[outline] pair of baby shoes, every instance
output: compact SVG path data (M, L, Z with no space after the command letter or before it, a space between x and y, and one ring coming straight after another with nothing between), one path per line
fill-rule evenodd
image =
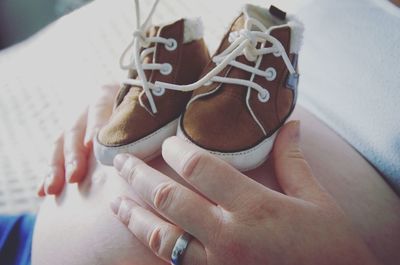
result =
M103 164L111 166L115 155L122 153L130 153L144 160L149 160L159 154L163 141L170 136L176 135L216 155L242 171L253 169L265 161L273 145L277 132L294 109L297 95L297 87L299 76L297 72L297 61L303 33L302 24L273 5L269 9L247 4L228 30L215 54L210 58L206 45L203 39L203 27L200 19L182 19L168 25L150 26L150 19L158 2L156 1L149 15L143 24L139 25L139 14L137 10L138 29L133 33L133 40L121 56L120 64L122 68L128 70L128 78L124 80L115 101L113 113L109 121L99 132L94 142L95 157ZM132 53L131 57L127 59L128 53Z

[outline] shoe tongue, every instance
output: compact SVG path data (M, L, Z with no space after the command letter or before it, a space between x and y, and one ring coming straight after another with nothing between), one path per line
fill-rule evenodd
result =
M258 22L268 29L273 26L282 25L288 23L285 19L283 20L277 17L278 11L283 13L279 15L282 19L283 15L286 19L286 13L280 10L275 7L271 6L271 12L270 10L248 4L246 4L240 16L232 23L231 27L217 50L216 54L222 53L225 49L231 45L229 38L230 33L234 32L238 32L246 28L246 24L249 19L257 20ZM260 31L260 29L254 26L250 30L256 31Z
M170 37L176 39L178 43L182 43L182 39L180 39L183 33L183 20L178 20L172 23L159 26L151 26L146 32L146 37L155 37L159 36L164 38L168 38ZM124 85L121 89L120 95L117 100L117 106L123 101L126 96L129 98L136 98L141 97L142 102L147 110L151 110L150 104L146 94L142 94L144 88L136 86ZM175 62L178 52L163 52L162 49L157 48L156 51L146 56L143 61L143 64L156 63L162 63L166 61ZM144 70L145 74L148 81L154 83L160 75L157 71L149 70ZM135 71L129 71L128 78L133 79L138 78ZM158 44L153 43L148 47L141 48L142 50L153 47ZM168 56L174 58L167 60ZM157 98L152 98L155 100L157 105ZM160 80L166 82L170 82L172 81Z
M266 28L268 29L274 26L287 24L286 13L277 8L272 6L268 11L268 9L248 4L244 8L242 14L235 20L218 49L216 54L222 53L225 49L231 45L229 37L232 32L238 32L241 30L246 28L246 25L250 18L256 20ZM223 84L221 88L221 92L225 92L242 98L247 94L247 90L243 86ZM232 66L227 77L236 78L246 80L250 80L252 75L251 73ZM251 66L255 66L255 62L248 61L244 55L240 55L235 60L239 62ZM277 32L283 30L282 29L273 29L270 34L279 39L278 33ZM254 26L248 30L257 31L261 31L258 27ZM288 43L282 43L288 53L289 47ZM267 43L266 47L273 45ZM226 70L222 72L226 75Z
M231 32L238 32L245 28L246 19L243 13L233 22L230 29L225 36L218 49L216 55L221 53L231 45L230 36ZM222 84L220 90L219 88L219 93L228 93L232 96L241 98L246 95L247 91L243 86L234 85L230 84ZM229 69L229 73L227 75L227 70L225 70L218 75L222 76L226 75L227 77L241 79L245 80L249 80L251 76L251 73L247 72L235 67L229 67L229 65L226 69ZM246 59L244 55L240 55L235 60L239 62L247 65L254 66L254 62L251 62Z
M143 89L142 87L133 86L129 85L123 85L121 88L119 93L117 97L116 106L120 105L128 93L133 97L139 96ZM146 33L146 37L154 37L158 35L159 33L160 27L158 26L150 26ZM154 53L150 54L145 57L143 62L144 64L151 63L153 60ZM128 78L132 79L136 79L137 78L137 74L135 70L129 70L128 73ZM145 74L148 80L150 78L151 74L152 71L148 70L144 70ZM154 44L150 45L154 47ZM142 48L142 52L144 49L146 48Z
M270 27L287 24L286 14L287 13L272 5L269 9L256 6L249 4L248 4L244 6L243 13L245 20L246 21L250 19L255 20L266 28L269 29ZM258 28L254 27L249 30L259 30Z

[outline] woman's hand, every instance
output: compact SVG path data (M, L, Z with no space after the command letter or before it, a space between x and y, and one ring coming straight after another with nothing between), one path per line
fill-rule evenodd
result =
M88 157L92 149L92 140L96 133L104 124L110 116L112 111L113 101L118 90L118 85L108 85L102 87L98 96L93 102L78 118L55 142L50 161L48 172L40 185L38 189L38 195L42 197L46 195L59 195L63 189L65 182L72 183L78 183L82 181L86 175L88 167Z
M354 232L346 217L333 200L312 175L311 171L299 147L299 122L290 122L282 128L275 144L273 155L276 176L285 194L273 191L247 177L211 155L175 137L167 139L163 146L162 153L165 160L197 193L152 168L133 156L125 155L117 156L114 163L121 176L132 186L135 193L157 212L156 214L140 206L129 198L122 197L111 203L111 208L116 215L140 241L164 261L169 262L173 248L179 236L185 231L194 236L183 257L181 265L215 265L306 264L378 264L359 236Z

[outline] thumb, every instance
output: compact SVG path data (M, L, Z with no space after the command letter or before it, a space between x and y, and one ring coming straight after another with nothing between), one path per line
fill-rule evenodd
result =
M284 192L289 196L311 201L320 200L324 193L322 187L313 175L310 167L308 163L305 159L299 145L300 133L300 121L292 121L282 127L276 140L273 153L277 179Z

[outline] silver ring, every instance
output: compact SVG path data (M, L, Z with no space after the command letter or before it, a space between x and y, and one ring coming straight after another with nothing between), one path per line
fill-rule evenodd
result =
M192 238L192 236L188 233L186 232L182 234L177 240L172 251L171 258L171 264L174 265L181 265L182 258Z

